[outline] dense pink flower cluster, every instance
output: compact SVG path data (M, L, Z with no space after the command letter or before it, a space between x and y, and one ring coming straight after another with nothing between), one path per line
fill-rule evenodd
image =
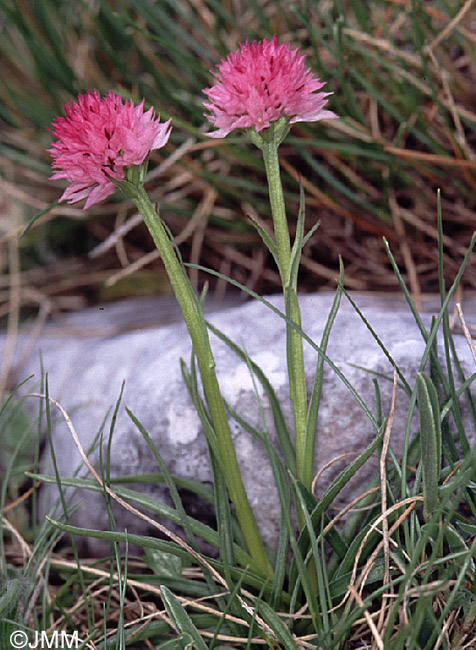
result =
M125 169L143 163L153 149L157 149L165 145L170 135L170 120L164 123L159 122L160 117L156 118L152 109L144 112L144 100L136 107L131 99L123 102L121 97L111 92L101 100L98 90L78 96L78 101L65 106L66 117L57 117L53 122L50 131L58 140L53 143L49 151L53 158L54 179L65 178L71 183L60 199L74 203L86 198L85 209L111 195L116 189L113 180L120 181L125 179Z
M284 116L292 123L303 121L315 121L325 118L337 118L334 113L324 109L329 93L315 93L325 85L319 79L314 77L311 70L305 66L305 57L299 54L297 49L293 51L288 43L279 44L276 34L271 41L265 40L240 45L241 49L229 54L217 67L219 72L213 73L217 80L212 87L204 90L210 101L204 103L205 108L211 112L205 116L218 130L207 134L213 137L224 137L234 129L254 127L257 132L269 127L271 123Z

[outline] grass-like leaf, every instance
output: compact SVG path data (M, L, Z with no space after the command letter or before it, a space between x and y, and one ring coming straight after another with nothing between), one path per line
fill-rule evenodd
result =
M441 437L440 414L436 390L429 377L424 373L418 373L416 380L418 403L418 407L420 415L420 436L424 507L424 519L429 522L435 510L438 500L438 493L439 477L441 466Z
M207 650L206 644L188 615L182 606L169 589L162 585L161 588L163 601L166 609L175 627L181 632L190 636L193 642L193 646L198 650Z

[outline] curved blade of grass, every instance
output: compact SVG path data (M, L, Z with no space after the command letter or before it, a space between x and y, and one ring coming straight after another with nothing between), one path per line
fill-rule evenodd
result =
M179 522L186 534L187 540L192 548L198 552L198 546L189 522L190 518L187 515L184 508L175 483L172 478L159 452L142 423L136 418L130 410L126 406L126 411L130 418L141 434L154 457L165 480L180 521Z
M231 508L225 479L219 465L218 460L210 449L210 459L213 473L215 510L217 522L219 544L220 558L223 563L225 577L230 589L233 589L233 583L230 568L236 565L234 549L234 545Z
M217 443L216 438L216 434L211 423L207 407L199 393L195 364L192 361L190 373L184 361L181 358L180 362L181 366L181 373L194 406L200 419L207 442L209 446L217 458L219 458Z
M331 172L305 149L299 146L299 151L304 159L316 173L326 181L336 191L347 198L370 214L380 218L382 217L382 212L369 202L363 199L361 194L353 191L349 189L349 185L342 182L333 176Z
M106 488L110 488L110 461L113 435L118 413L124 390L125 382L123 381L118 399L117 399L111 420L106 453L106 467L104 469L103 456L102 433L101 436L101 442L99 446L99 462L100 474L103 486L102 493L106 508L108 517L109 528L112 530L116 530L116 522L111 507L111 500ZM120 561L118 557L119 554L117 545L114 545L114 549L116 556L116 562Z
M249 221L257 231L261 238L263 242L268 249L272 255L277 266L278 264L278 258L277 247L275 243L265 229L250 215L247 216Z
M211 504L213 504L213 490L206 485L196 480L186 477L171 474L172 479L178 488L182 488L188 491L196 494ZM164 474L151 472L140 474L115 476L111 477L111 485L129 483L156 483L165 482Z
M452 468L458 462L459 454L455 444L454 438L451 432L448 420L442 420L438 412L440 422L442 449L447 460ZM439 379L439 373L435 361L438 357L438 350L437 339L435 338L433 344L433 351L430 355L429 372L429 377L435 389L438 402L439 404L442 398L445 394L444 390ZM452 377L452 372L447 364L447 371L450 394L454 394L455 389ZM457 401L453 410L455 421L459 430L458 418L455 412L455 408L459 412L459 406ZM443 338L446 339L445 323L448 319L448 315L446 311L443 321ZM449 350L447 344L447 340L445 340L445 352ZM434 325L434 316L432 319L432 329ZM446 357L448 365L449 358ZM459 424L462 425L461 418ZM463 435L465 438L464 430Z
M144 535L139 535L127 533L128 542L143 548L150 548L174 555L187 561L196 562L186 549L174 542L167 541ZM122 532L105 531L96 529L90 529L69 525L46 516L47 521L58 529L69 534L106 540L112 542L125 542L126 534ZM250 573L250 570L254 570L252 562L248 562L246 570L242 570L234 566L231 571L234 578L238 580L242 575L244 582L254 588L261 589L263 586L263 579L256 574ZM219 572L223 572L223 567L220 561L210 558L206 558L206 561ZM270 587L265 586L266 593L270 594Z
M59 201L55 201L49 204L46 208L37 213L31 218L22 231L19 238L23 237L39 218L46 214L59 205Z
M470 452L470 448L462 420L458 400L454 398L455 394L455 387L450 349L454 349L454 345L452 345L452 335L450 327L448 310L445 310L443 321L443 338L446 361L446 369L449 387L449 396L453 398L453 406L452 410L458 433L458 438L464 453L466 454ZM441 202L441 193L438 188L437 197L437 217L438 239L438 274L441 304L444 303L446 290L443 272L443 232Z
M389 259L401 289L403 292L418 326L426 343L426 347L420 363L419 372L423 371L432 349L433 340L436 336L437 330L447 308L450 300L460 281L464 271L469 261L471 253L476 242L476 232L474 232L467 252L451 287L448 292L439 312L434 322L431 332L428 334L422 322L419 314L404 282L386 239L383 240ZM402 468L406 468L407 464L408 445L411 428L411 420L416 400L416 387L411 394L409 409L405 430L405 440L402 458ZM402 471L401 494L403 499L407 493L407 484L406 471ZM445 379L442 372L441 379Z
M421 459L422 465L422 481L424 504L424 517L426 522L430 521L438 503L438 492L439 476L441 465L441 432L438 399L435 387L428 376L424 373L418 373L416 380L418 403L420 418Z
M127 488L116 488L115 493L119 496L128 501L147 509L156 514L166 518L179 526L181 522L180 517L174 508L162 503L155 498ZM194 534L200 537L217 548L219 548L219 542L218 533L208 526L199 521L187 516L189 520L189 524ZM86 489L93 492L101 493L101 488L96 481L89 479L63 477L62 481L65 486ZM238 562L243 566L253 566L252 558L239 546L235 545L234 550ZM47 483L56 483L55 478L39 474L27 473L32 478Z
M304 245L303 241L305 218L305 198L304 189L301 181L299 178L299 191L300 189L298 214L297 218L295 238L292 246L290 262L290 279L289 286L294 288L296 282L299 265L299 261L301 256L301 252ZM308 239L318 226L318 222L310 232Z
M445 605L442 609L439 619L425 645L425 650L430 650L435 647L436 638L444 628L447 622L450 612L456 610L458 605L456 603L461 594L460 589L468 574L470 568L474 576L474 564L472 559L476 554L476 539L473 539L470 549L463 543L466 550L462 558L464 558L455 580L448 598L445 603ZM474 598L468 613L470 615L464 620L468 627L474 625L475 606L475 602ZM457 632L452 642L457 643L460 634ZM456 648L457 644L452 646Z
M232 515L228 491L225 484L225 479L220 462L220 458L216 445L216 436L208 415L208 410L199 392L194 355L192 351L191 366L191 372L189 372L184 362L181 359L181 366L182 374L191 398L199 416L207 440L213 476L214 490L213 502L217 519L219 547L225 567L234 566L235 562L235 557L233 548L234 540L245 550L246 544L241 529L236 520Z
M307 511L311 515L319 503L318 499L299 481L296 481L295 486L295 491L298 490L301 504L306 505ZM335 552L341 559L345 556L347 549L347 545L343 540L341 536L335 528L331 528L325 535L327 541ZM329 516L324 512L320 522L320 528L322 529L328 525L330 521ZM320 533L317 536L320 540L322 536Z
M228 404L225 404L229 413L241 426L260 442L266 450L269 458L280 501L281 512L280 519L281 524L279 532L278 545L272 585L272 592L270 600L271 606L277 608L281 602L283 586L287 567L287 559L289 547L290 531L287 524L290 520L291 505L290 500L290 488L285 464L277 453L271 441L262 403L257 387L255 374L268 385L275 400L276 399L267 378L258 366L252 362L246 351L239 348L233 343L233 348L246 363L251 377L255 394L258 404L263 433L260 432L242 417ZM282 416L278 402L278 409L282 418Z
M462 384L455 392L454 396L448 399L448 400L442 408L441 411L441 420L443 421L448 415L452 407L454 399L457 399L463 392L467 392L470 386L476 379L476 373L473 373L469 378L465 380Z
M247 620L249 620L249 614L242 606L237 596L240 593L243 580L246 574L243 574L235 584L230 583L230 592L227 598L227 600L222 610L222 615L215 626L214 635L210 643L209 650L214 650L215 646L220 630L225 622L228 612L234 613L235 612ZM235 631L238 636L238 627L233 623L232 630Z
M405 597L407 586L412 581L414 573L422 555L429 541L429 533L435 529L439 529L436 543L432 544L432 551L428 560L424 578L427 582L432 573L437 551L441 547L445 526L445 522L449 522L453 516L460 502L460 498L468 483L472 479L475 459L470 455L465 458L452 482L453 490L448 489L440 493L440 500L432 516L432 520L429 526L424 527L412 547L407 546L407 552L410 551L409 558L405 567L404 579L401 584L399 591L388 614L386 632L384 638L384 643L389 643L392 629L395 621L401 612L401 604ZM438 528L437 523L440 517L443 521L443 525Z
M316 365L316 369L306 419L306 455L311 458L315 458L315 446L318 414L323 382L324 362L323 356L319 355ZM340 273L338 286L330 312L325 325L320 344L320 349L325 353L327 350L329 336L339 308L342 291L342 284L344 271L342 259L340 259Z
M15 395L19 390L20 388L34 377L34 375L31 375L25 379L20 383L9 393L7 397L0 402L0 417L4 411L8 408L8 406L13 399Z
M54 62L54 66L65 88L74 93L75 89L74 85L75 75L64 54L65 50L63 48L57 26L53 22L51 14L55 11L53 6L48 7L46 3L43 2L39 3L35 3L31 8L34 13L37 23L46 37L48 43L53 51L52 59ZM45 69L47 75L51 73L51 61L44 60L44 52L37 52L37 46L40 39L35 39L34 43L35 59L38 55L38 60Z
M411 393L411 388L396 363L371 325L343 285L339 279L339 285L346 297L369 331L372 336L375 340L390 363L397 373L402 382L404 388L409 396ZM393 379L389 380L393 382Z
M294 637L278 615L276 613L265 601L260 601L257 606L260 614L276 636L279 642L283 644L284 650L299 650L299 647ZM270 641L272 645L269 647L273 647L274 643L272 639Z
M463 370L456 351L455 343L452 336L450 339L451 355L457 371L459 380L461 381L463 386L465 386L464 391L466 399L472 419L474 428L476 429L476 408L473 397L469 388L469 386L475 378L474 373L467 381L465 378L465 374ZM457 390L455 390L454 399L456 399L462 392L461 387ZM453 398L452 397L448 402L448 406L450 409L453 402ZM443 415L443 408L442 413Z
M333 598L337 598L346 592L352 574L357 552L361 550L361 560L363 562L375 548L381 538L381 533L377 530L370 532L372 529L372 523L368 522L352 540L348 548L348 552L336 571L330 584L330 590ZM375 572L370 572L365 584L369 584L374 581L382 581L384 574L384 563L382 558L381 564L377 566ZM365 546L361 549L362 540L367 536Z
M194 643L194 647L198 650L207 650L207 646L190 618L180 603L169 589L165 586L161 584L162 599L168 614L177 629L181 632L190 635Z
M467 252L451 287L442 304L439 312L435 319L433 329L428 333L423 323L410 294L404 282L394 258L390 250L387 240L383 238L384 245L391 264L399 284L422 335L427 346L424 353L420 367L422 371L432 350L432 344L437 332L437 330L455 290L459 283L470 258L472 251L476 242L476 232L474 232ZM443 373L441 373L441 379L445 380Z
M294 491L301 508L311 548L308 555L312 557L313 561L313 565L309 567L310 574L317 580L317 588L319 611L320 615L315 617L314 624L316 631L320 634L329 634L329 616L328 612L332 605L328 602L326 586L321 558L318 546L318 538L314 529L306 500L304 497L305 491L304 486L300 487L294 477L292 476ZM306 565L309 559L306 558Z
M56 455L54 450L51 415L51 407L49 397L49 393L48 374L45 374L44 382L45 384L45 409L47 430L50 453L55 475L55 481L58 488L60 502L63 509L63 514L68 524L69 522L69 516L66 498L56 459ZM78 569L80 564L79 554L72 534L70 537L72 549ZM90 602L81 574L80 576L80 586L86 603ZM88 619L88 623L91 623L90 617L92 610L88 605L86 611Z

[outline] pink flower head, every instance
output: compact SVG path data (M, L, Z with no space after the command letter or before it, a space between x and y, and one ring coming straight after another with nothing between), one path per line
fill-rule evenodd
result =
M207 134L212 137L221 138L230 133L233 129L254 127L257 132L269 127L271 123L284 116L291 123L302 121L315 121L325 118L337 118L334 113L324 109L329 93L314 93L323 87L324 83L314 77L310 69L305 67L305 58L286 43L280 45L275 34L271 41L265 40L258 42L240 44L241 51L232 52L217 66L219 72L213 73L217 80L212 87L204 90L210 101L202 103L211 113L205 117L219 130Z
M87 198L84 210L112 194L117 189L113 181L125 180L125 169L143 163L152 150L160 148L166 144L170 135L170 120L164 123L159 122L160 117L156 118L152 108L144 112L144 100L136 107L131 99L123 102L121 97L111 92L101 100L98 90L78 96L78 101L65 106L66 117L57 117L52 124L51 133L59 139L48 150L53 158L53 179L65 178L71 183L59 199L74 203Z

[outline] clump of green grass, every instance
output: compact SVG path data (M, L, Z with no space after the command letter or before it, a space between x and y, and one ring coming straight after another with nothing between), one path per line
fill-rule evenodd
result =
M399 378L410 398L403 455L399 460L388 450L394 409L379 427L374 440L336 479L319 500L294 479L292 450L283 449L283 456L271 445L267 429L255 430L240 413L235 415L267 449L280 499L282 523L271 577L264 575L249 556L229 500L221 469L211 447L214 487L211 491L189 480L186 487L213 502L217 519L216 531L186 514L177 488L184 486L182 478L171 476L137 415L129 413L156 458L160 473L153 478L167 484L175 507L170 507L123 485L125 478L111 478L106 444L99 473L82 457L93 478L48 476L38 474L38 452L33 453L28 475L33 482L56 483L60 489L60 507L33 534L12 523L12 514L29 495L13 477L19 476L19 455L24 443L17 442L6 465L2 493L2 558L3 594L0 598L0 627L4 639L13 629L78 631L87 648L174 648L210 650L271 648L341 650L352 648L459 650L474 647L476 612L476 504L474 498L476 461L460 416L460 402L467 401L476 428L476 411L470 388L476 376L464 377L454 349L447 311L476 244L476 232L454 281L447 291L442 273L443 253L441 210L438 216L441 309L429 330L424 327L386 241L387 256L426 344L413 386L394 365L394 388ZM70 525L66 488L103 492L110 531L83 529ZM348 481L373 453L380 457L380 475L372 488L357 496L337 517L331 507ZM152 525L162 536L140 536L117 531L111 509L112 500ZM93 562L79 558L74 541L76 535L107 540L111 545L111 557ZM271 385L244 352L229 340L229 345L247 362L256 382L262 382L273 409L274 422L286 427ZM211 426L198 388L196 372L183 364L184 379L205 426ZM1 435L15 439L13 414L19 408L13 398L3 406ZM50 400L46 381L41 403L51 444ZM330 331L344 290L343 271L326 329ZM180 538L154 519L157 514L183 527L184 537ZM59 531L71 538L71 551L53 552ZM299 506L304 522L297 532L292 524L291 511ZM217 548L212 558L200 551L199 538ZM411 422L416 409L419 417L419 435L411 439ZM441 359L436 352L436 333L442 334L444 355ZM328 364L324 347L306 339ZM143 558L129 555L130 544L143 550ZM67 424L80 449L72 422ZM336 525L345 514L346 526ZM281 430L280 440L291 434Z

